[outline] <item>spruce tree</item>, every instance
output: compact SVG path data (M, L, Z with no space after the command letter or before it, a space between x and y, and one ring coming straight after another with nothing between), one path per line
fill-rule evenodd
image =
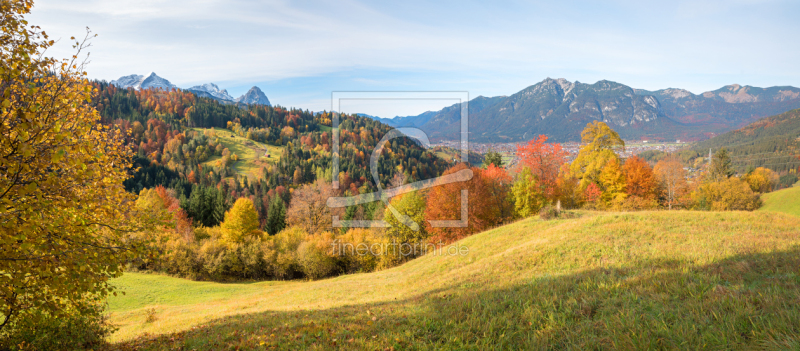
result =
M266 230L269 235L274 235L278 233L283 230L286 226L285 220L286 214L286 210L285 206L283 202L279 196L274 196L270 204L268 212L268 216L266 226Z
M725 180L729 178L734 175L734 171L732 167L732 162L730 157L726 149L722 148L714 155L711 161L709 171L709 178L711 182L720 182Z

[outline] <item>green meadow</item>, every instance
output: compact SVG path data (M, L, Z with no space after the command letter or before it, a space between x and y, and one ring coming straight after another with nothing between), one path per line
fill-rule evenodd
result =
M368 349L464 349L473 350L528 349L737 349L742 348L797 349L800 345L800 246L800 218L781 213L660 211L624 213L578 212L577 218L546 221L530 218L475 235L454 243L469 248L467 255L427 255L395 268L371 273L347 275L316 281L277 281L231 284L200 282L158 275L128 273L113 282L128 293L109 299L110 320L120 328L110 339L114 349L172 350L267 349L291 350Z

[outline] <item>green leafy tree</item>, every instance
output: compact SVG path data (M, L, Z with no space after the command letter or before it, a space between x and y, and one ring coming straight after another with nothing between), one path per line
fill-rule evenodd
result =
M536 177L529 168L525 167L512 186L512 193L514 201L515 214L519 217L524 218L537 214L542 207L546 204L546 197Z
M420 195L415 191L398 196L392 199L391 204L399 214L408 216L413 222L412 226L406 225L412 223L405 223L392 212L390 208L387 208L384 213L384 220L390 225L386 230L386 236L389 241L384 259L384 266L390 266L395 265L415 257L413 252L409 253L409 249L413 249L415 245L423 243L428 237L428 233L424 225L424 214L426 206L425 198Z
M286 226L286 208L282 200L279 196L275 196L272 200L270 204L268 212L268 216L266 226L266 230L269 235L274 235L278 233L283 230Z
M79 57L88 44L86 39L82 42L73 41L77 54L70 59L60 61L42 56L54 42L37 27L28 24L23 17L33 5L32 0L0 1L0 117L0 259L0 330L22 324L37 325L36 318L59 317L75 313L92 314L83 302L104 297L114 291L107 281L122 274L123 264L140 253L126 241L125 234L134 229L135 195L126 192L123 184L131 163L132 152L123 145L124 137L121 131L101 125L99 113L89 104L95 91L86 79Z

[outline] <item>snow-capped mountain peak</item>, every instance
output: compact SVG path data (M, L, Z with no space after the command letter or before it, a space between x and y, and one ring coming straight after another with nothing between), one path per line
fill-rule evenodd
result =
M133 75L123 76L116 80L113 80L109 83L116 86L116 87L125 89L130 88L138 89L145 78L143 75L131 74Z
M188 89L196 93L205 93L209 95L214 98L221 100L230 101L232 102L236 100L228 93L226 89L220 89L216 84L212 83L206 83L206 84L194 86Z
M254 86L246 93L238 98L234 98L228 93L226 89L221 89L214 83L208 83L194 86L184 90L190 91L199 97L208 97L224 103L258 104L262 105L271 106L269 99L258 87ZM147 76L135 74L124 76L109 83L123 89L132 88L137 90L144 89L158 89L169 90L178 87L167 80L157 75L154 72Z
M119 88L125 88L144 89L157 88L167 90L178 87L161 77L160 77L153 72L147 77L140 75L134 74L122 77L117 80L113 80L109 83L116 86Z

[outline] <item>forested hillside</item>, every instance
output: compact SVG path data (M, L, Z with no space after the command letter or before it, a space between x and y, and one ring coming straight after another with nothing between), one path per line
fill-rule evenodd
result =
M710 148L713 152L723 148L727 149L731 156L734 168L740 173L752 168L762 167L769 168L779 173L788 173L797 170L800 165L800 109L762 119L744 127L696 144L690 152L697 157L707 155Z
M196 223L211 226L219 224L225 211L240 197L252 198L262 223L266 220L269 205L277 195L286 203L290 202L289 189L321 179L331 181L332 157L331 115L327 113L315 114L311 112L277 106L224 104L209 98L198 97L191 92L174 89L167 91L156 89L121 89L103 82L94 82L98 92L94 102L104 124L115 124L128 133L126 143L132 147L137 155L133 177L125 182L127 190L137 193L146 188L161 186L173 189L182 207ZM369 172L369 158L377 143L391 127L366 117L342 115L340 125L340 189L350 194L373 192L377 186ZM410 182L439 176L451 163L425 150L409 138L397 138L387 144L378 163L381 186L386 187L395 176ZM236 171L243 155L229 147L236 138L282 149L281 155L270 155L275 162L255 163L260 169L244 174ZM224 128L232 133L221 133L209 128Z

